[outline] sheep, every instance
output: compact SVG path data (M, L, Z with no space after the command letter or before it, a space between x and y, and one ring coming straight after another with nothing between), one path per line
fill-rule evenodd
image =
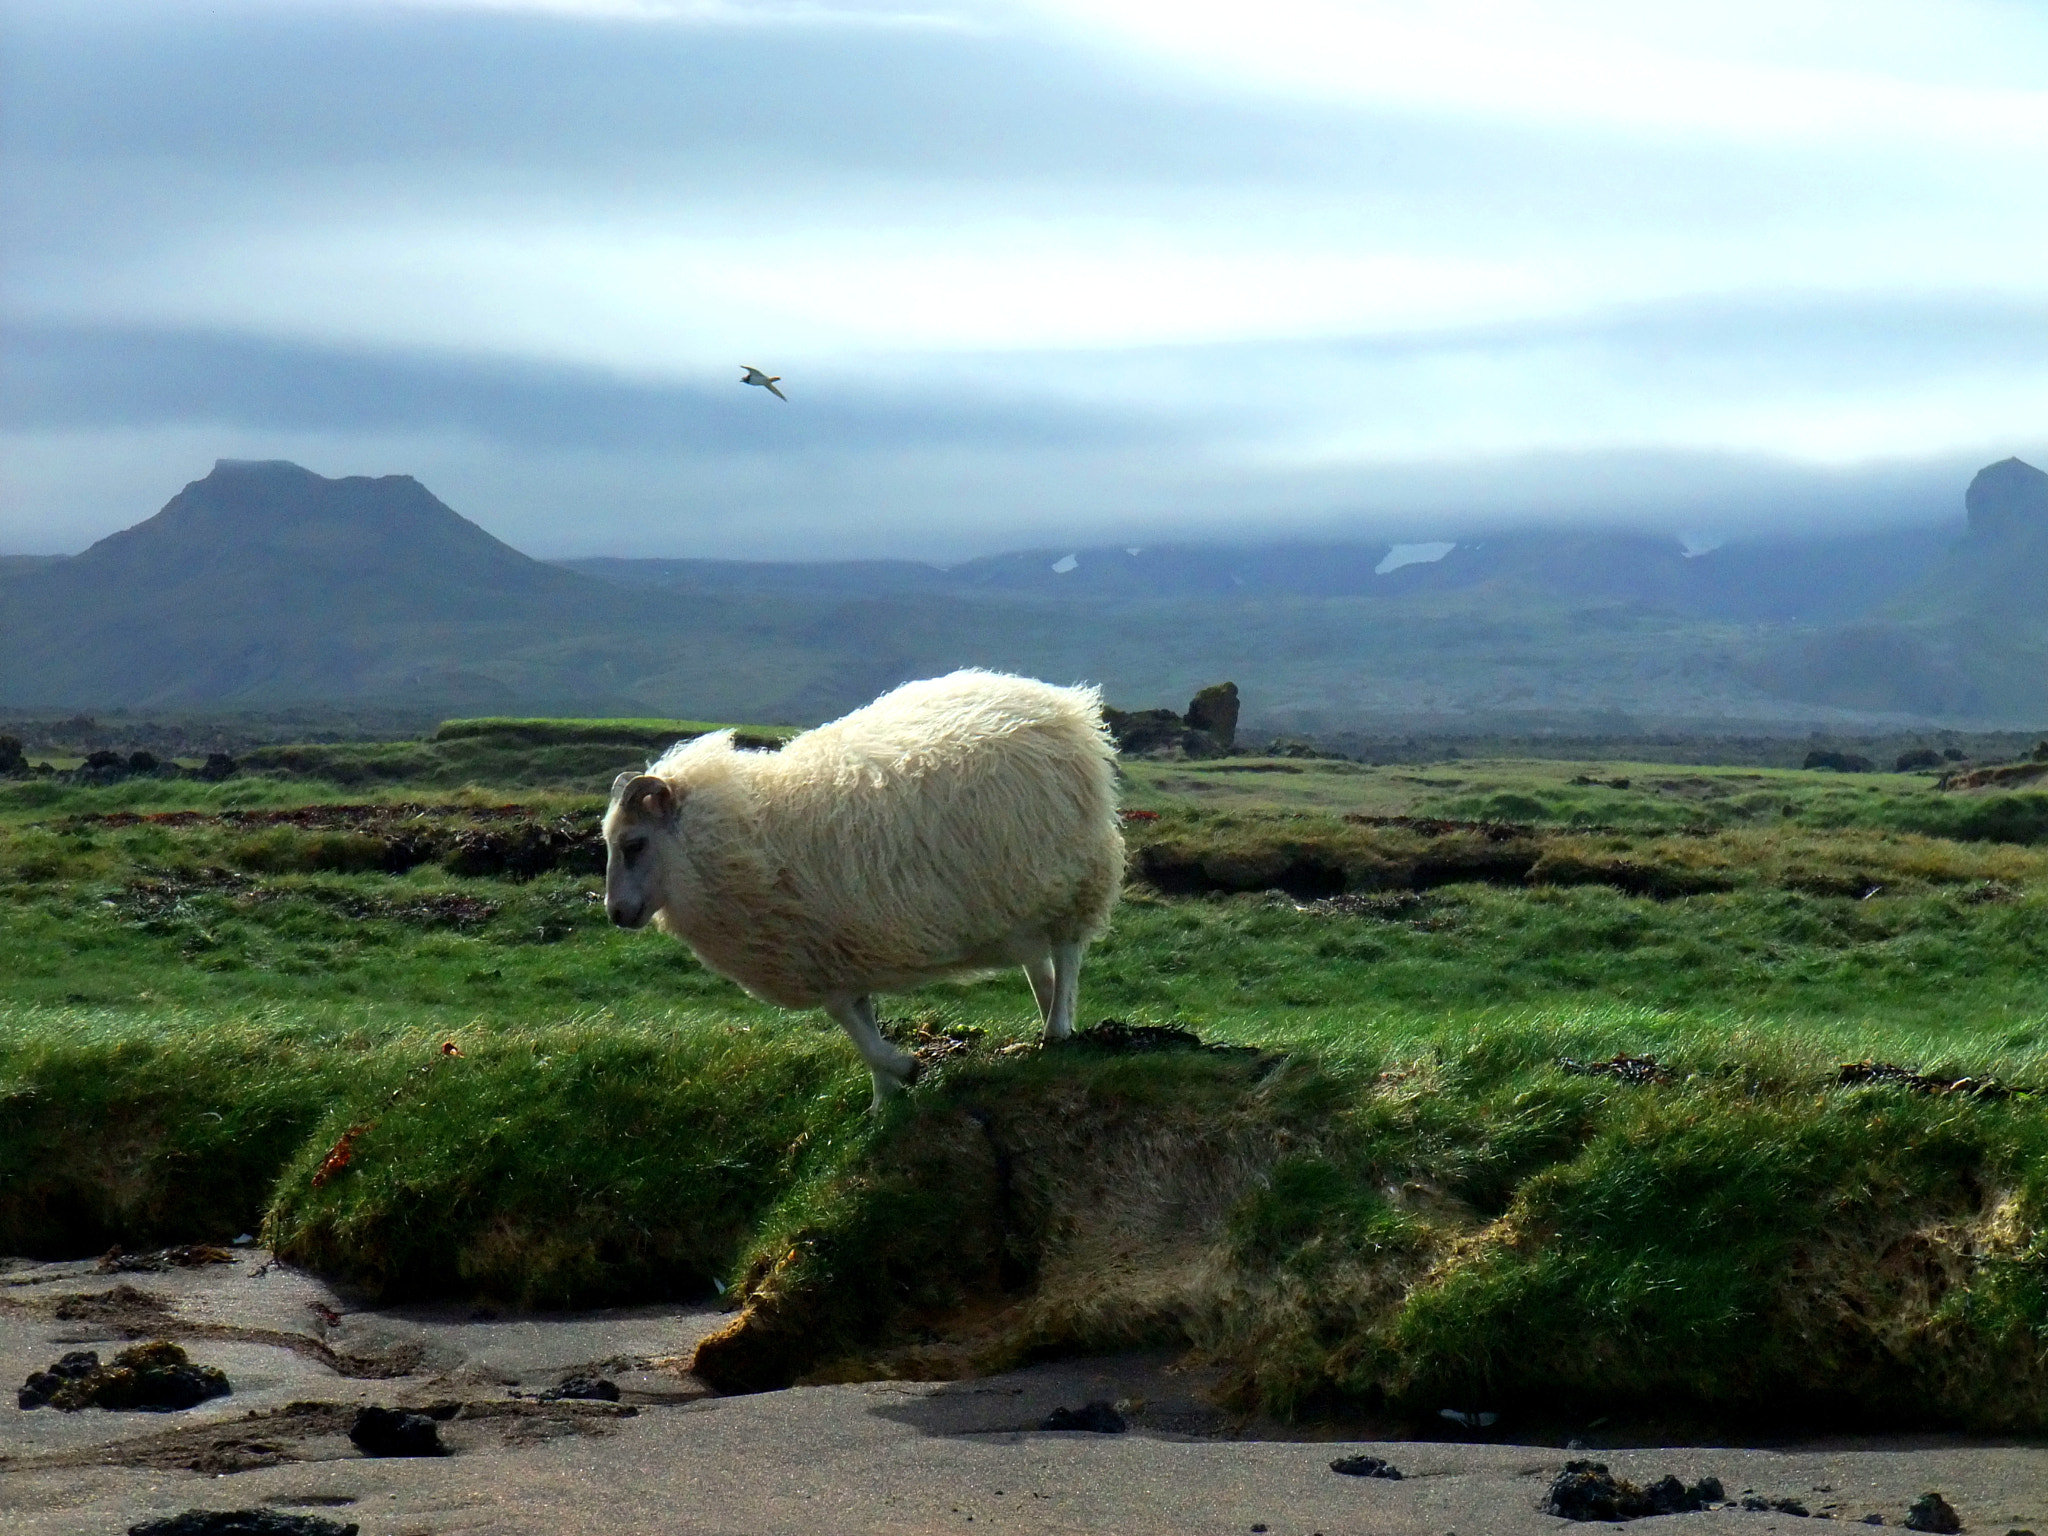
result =
M916 1059L880 1036L873 996L1013 964L1025 969L1049 1042L1072 1033L1083 952L1106 928L1124 870L1112 743L1102 724L1100 692L972 669L904 685L840 719L796 736L777 752L736 750L730 730L677 743L644 773L619 775L605 819L607 915L625 929L654 925L687 943L703 963L765 1001L790 1009L820 1007L845 1030L872 1073L876 1111L915 1076Z

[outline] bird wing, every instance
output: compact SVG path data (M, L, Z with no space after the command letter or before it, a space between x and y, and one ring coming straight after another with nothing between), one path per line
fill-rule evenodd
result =
M787 403L787 398L776 386L776 381L772 379L764 381L766 388L779 399Z

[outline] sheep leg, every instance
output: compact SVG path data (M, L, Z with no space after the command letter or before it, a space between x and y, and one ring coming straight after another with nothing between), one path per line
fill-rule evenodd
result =
M1078 976L1085 944L1063 942L1054 945L1052 952L1052 966L1054 974L1054 996L1052 1008L1046 1020L1045 1037L1047 1041L1067 1039L1072 1032L1078 1005Z
M850 1038L870 1070L874 1085L872 1109L879 1110L890 1096L902 1090L916 1075L917 1058L886 1041L879 1031L872 999L867 996L831 999L825 1005L826 1010Z
M1047 953L1025 963L1023 968L1031 986L1043 1024L1049 1027L1055 1009L1056 987L1056 974L1051 955Z

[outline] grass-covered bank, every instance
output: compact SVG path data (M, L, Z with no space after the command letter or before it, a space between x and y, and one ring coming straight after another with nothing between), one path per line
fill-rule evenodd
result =
M631 1023L599 1016L528 1028L310 1030L275 1016L179 1031L89 1017L14 1014L0 1036L0 1226L68 1252L261 1230L284 1256L391 1298L454 1294L532 1305L582 1305L733 1289L747 1305L705 1364L728 1387L774 1386L809 1375L954 1374L1048 1354L1149 1345L1187 1345L1228 1367L1238 1401L1282 1413L1361 1407L1422 1415L1447 1402L1525 1413L1683 1413L1828 1424L1932 1424L2048 1430L2048 1095L1925 1091L1905 1082L1843 1083L1850 1042L1884 1053L1915 1042L1895 1029L1797 1035L1772 1025L1596 1006L1265 1032L1259 1050L1123 1055L1086 1048L1004 1053L1027 1032L957 1030L968 1048L937 1058L917 1091L878 1124L862 1114L866 1082L835 1032L795 1020L745 1026L710 1013ZM2024 1087L2048 1081L2048 1047L1950 1051L1940 1074ZM1661 1071L1583 1072L1622 1053L1654 1057Z
M1086 1050L964 1065L909 1105L864 1158L769 1222L747 1270L748 1311L701 1358L709 1374L738 1386L775 1385L804 1370L922 1374L1005 1365L1040 1354L1182 1343L1229 1367L1239 1401L1281 1413L1366 1406L1426 1418L1446 1402L1529 1415L1689 1414L1813 1425L1940 1424L2037 1431L2048 1426L2048 1118L2034 1101L1846 1085L1823 1053L1727 1032L1595 1017L1573 1023L1496 1020L1426 1047L1415 1038L1334 1058L1303 1053L1090 1059ZM1657 1048L1664 1071L1647 1082L1579 1070L1624 1039Z
M1243 1054L1033 1052L1034 1013L1020 976L933 989L885 1008L925 1026L930 1076L880 1123L865 1116L866 1076L836 1029L754 1004L660 936L612 930L596 897L593 790L334 788L309 778L0 786L0 1251L74 1255L262 1230L287 1255L388 1297L459 1295L565 1306L730 1290L749 1304L706 1364L737 1384L815 1374L951 1372L1053 1352L1175 1340L1227 1364L1237 1399L1287 1413L1325 1406L1664 1409L2048 1430L2044 1099L1930 1091L1909 1081L1842 1082L1841 1063L1878 1059L1936 1077L2048 1088L2048 796L1944 794L1901 776L1609 772L1519 764L1380 771L1351 764L1132 765L1134 885L1084 978L1085 1017L1184 1025ZM1624 1053L1660 1063L1644 1082L1571 1070Z

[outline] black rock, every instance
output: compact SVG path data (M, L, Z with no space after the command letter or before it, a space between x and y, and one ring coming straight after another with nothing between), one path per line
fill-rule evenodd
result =
M1398 1480L1402 1478L1401 1472L1391 1464L1381 1458L1360 1454L1337 1459L1330 1463L1331 1471L1340 1475Z
M18 1406L25 1411L47 1405L65 1384L88 1377L101 1368L98 1353L91 1351L74 1351L66 1354L44 1371L32 1372L18 1391Z
M1232 750L1240 711L1239 691L1233 681L1202 688L1190 702L1184 718L1190 730L1206 733L1225 754Z
M179 1515L142 1522L128 1527L128 1536L358 1536L359 1526L354 1523L343 1524L321 1517L264 1510L192 1510Z
M1098 1400L1088 1403L1079 1409L1057 1408L1040 1423L1040 1429L1050 1431L1120 1434L1126 1431L1128 1423L1110 1402Z
M1743 1497L1741 1504L1742 1509L1754 1512L1778 1512L1800 1517L1810 1517L1810 1512L1800 1500L1793 1498L1767 1498L1755 1495Z
M1825 749L1816 749L1808 753L1802 765L1807 770L1823 769L1841 772L1856 772L1865 773L1873 771L1875 766L1870 759L1859 754L1841 752Z
M1915 1531L1936 1533L1940 1536L1953 1536L1962 1529L1958 1514L1937 1491L1930 1491L1924 1493L1910 1508L1904 1522L1907 1528Z
M579 1375L566 1378L556 1387L538 1394L539 1400L547 1401L567 1399L578 1400L597 1400L617 1402L621 1393L615 1383L605 1378Z
M1104 707L1103 718L1120 752L1133 756L1178 745L1186 728L1182 717L1168 709L1124 711Z
M233 776L237 770L237 763L233 757L223 752L210 752L203 766L197 771L200 778L210 782L217 782Z
M1606 1464L1581 1460L1568 1461L1548 1491L1544 1508L1551 1516L1575 1520L1609 1522L1698 1511L1720 1501L1725 1493L1719 1479L1707 1476L1689 1487L1670 1474L1643 1488L1611 1475Z
M1606 1464L1582 1460L1568 1461L1548 1490L1544 1510L1553 1517L1584 1521L1619 1521L1650 1513L1644 1492L1631 1483L1613 1477Z
M368 1457L418 1457L447 1455L449 1449L441 1442L436 1421L425 1415L371 1405L360 1409L348 1437Z
M166 1412L187 1409L232 1390L226 1375L217 1368L193 1365L180 1347L165 1340L124 1349L109 1365L102 1365L93 1352L72 1352L46 1371L32 1374L17 1395L21 1408L49 1405L67 1412L93 1407L118 1411Z

